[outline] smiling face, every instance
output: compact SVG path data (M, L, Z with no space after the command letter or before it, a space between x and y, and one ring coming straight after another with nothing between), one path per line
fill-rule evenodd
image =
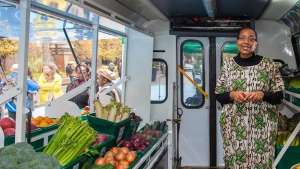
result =
M239 33L237 43L240 52L240 56L244 58L246 58L251 57L254 52L256 48L257 43L256 39L256 35L255 31L249 28L244 28L246 29L242 29Z

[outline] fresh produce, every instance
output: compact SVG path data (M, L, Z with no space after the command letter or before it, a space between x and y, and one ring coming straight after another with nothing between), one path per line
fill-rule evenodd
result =
M300 88L300 79L294 79L290 80L289 84L289 88Z
M15 125L16 127L15 121L14 119L7 117L3 118L0 121L0 125L3 130L5 136L14 136L15 134ZM35 125L31 124L31 130L34 130L38 128ZM26 127L27 129L27 125L26 123Z
M96 159L95 164L95 165L100 166L104 166L108 164L110 164L116 169L127 169L132 162L136 159L136 153L135 151L131 151L126 147L114 147L103 156L105 157L100 157Z
M96 117L114 122L119 122L128 118L131 111L131 108L124 106L120 103L115 101L113 101L109 104L105 106L104 106L100 103L101 102L97 100L95 101L94 102L96 114Z
M16 126L15 122L16 121L11 118L7 117L6 117L4 119L3 117L0 121L0 125L3 130L7 128L15 128L15 124Z
M290 168L293 169L300 169L300 163L294 165Z
M107 141L108 137L107 135L103 134L97 134L96 136L96 140L93 144L93 146L99 145L100 144L106 141Z
M278 120L278 131L286 131L288 128L288 118L284 115L281 113L279 113Z
M87 122L85 122L81 121L78 117L73 117L67 114L66 114L61 118L60 122L60 126L48 145L45 147L44 152L49 155L54 156L59 162L62 166L63 166L75 159L89 146L96 140L96 132L89 126Z
M14 136L15 134L15 120L11 118L7 117L3 118L0 121L0 127L1 127L3 131L5 136Z
M0 168L3 169L60 169L60 166L56 159L43 153L39 153L35 152L32 146L26 143L18 143L16 144L10 145L0 149Z
M113 165L109 164L105 164L107 165L92 165L94 166L90 169L115 169Z
M297 114L294 114L291 118L287 120L288 122L287 121L288 125L288 131L292 132L295 128L297 125L299 121L300 123L300 114L299 113L295 113Z
M57 123L58 122L54 119L50 119L52 118L39 116L35 118L33 118L31 119L31 123L36 126L39 127L48 127Z
M276 142L277 145L284 145L288 139L291 133L289 132L278 132L278 134ZM291 146L300 146L300 136L296 136L296 138L292 141Z
M138 151L144 151L146 147L150 144L149 137L147 141L147 138L141 133L136 133L136 134L132 136L129 140L121 140L119 144L121 146L127 147L128 149Z
M15 128L7 128L5 129L4 130L4 135L7 136L14 136L15 134Z
M144 128L144 130L149 130L147 129L162 131L166 131L167 127L167 125L166 121L161 122L159 121L154 121L154 123L150 125L151 124L146 124Z
M81 114L82 115L86 115L90 113L90 111L89 106L86 106L82 109Z

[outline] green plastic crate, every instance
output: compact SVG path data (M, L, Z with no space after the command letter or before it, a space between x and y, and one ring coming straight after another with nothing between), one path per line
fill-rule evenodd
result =
M300 99L295 97L293 97L292 101L293 99L292 103L295 104L295 105L300 107Z
M144 155L142 155L138 153L137 152L136 158L130 165L128 168L128 169L132 169L140 160L143 156ZM143 165L144 167L146 163L145 163L139 168L144 168Z
M290 99L291 99L289 94L285 93L284 94L284 99L288 101L290 101Z
M299 95L300 91L300 88L292 88L292 87L287 90L295 93L298 93Z
M43 128L39 128L32 131L31 134L31 138L34 137L35 137L42 134L55 130L59 127L58 126L57 124L53 125L52 125L48 127ZM35 150L41 149L44 145L43 146L44 140L43 138L40 139L35 141L30 144L34 147ZM9 144L14 144L15 142L15 136L7 136L9 137L5 137L4 144L6 146L11 145ZM48 140L50 140L49 137L53 136L51 134L48 138ZM27 137L27 134L26 135Z
M96 131L114 136L116 138L116 142L118 142L122 139L124 138L126 129L129 125L129 118L126 119L117 123L102 119L95 117L95 114L92 114L87 116L88 121L90 126L96 130Z
M277 169L289 169L294 165L298 163L300 163L300 146L290 146L277 166ZM278 155L283 146L276 146L276 156Z
M124 138L129 138L135 134L140 124L140 122L138 122L138 123L133 120L130 119L129 122L128 127L125 129L124 134Z

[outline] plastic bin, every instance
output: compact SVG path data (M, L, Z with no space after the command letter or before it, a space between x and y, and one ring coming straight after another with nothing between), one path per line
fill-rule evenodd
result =
M291 99L289 94L285 93L284 94L284 99L288 101L290 101L290 99Z
M289 169L294 165L298 163L300 163L300 146L290 146L286 152L283 157L280 161L277 166L277 169ZM278 146L277 144L276 149L276 156L278 155L283 146Z
M295 105L300 107L300 99L295 97L292 98L292 103L295 104Z
M87 116L88 121L91 127L93 127L96 131L114 136L116 138L116 142L118 142L125 137L125 129L129 126L129 122L130 122L129 118L126 119L117 123L102 119L95 117L95 114L92 114Z
M36 137L42 134L44 134L48 132L50 132L57 129L58 127L58 125L56 124L54 125L52 125L48 127L43 128L39 128L32 131L31 134L31 138ZM41 138L35 141L31 142L31 144L34 148L36 150L40 149L44 147L44 138ZM11 145L9 144L14 144L15 140L15 136L7 136L9 137L5 137L4 144L6 146ZM48 141L49 139L50 141L49 137L50 138L55 134L52 134L48 136Z
M129 138L136 133L137 130L140 124L140 122L137 122L134 120L129 119L129 123L127 128L125 129L124 138Z
M291 87L287 89L288 91L296 93L300 93L300 88L295 88Z

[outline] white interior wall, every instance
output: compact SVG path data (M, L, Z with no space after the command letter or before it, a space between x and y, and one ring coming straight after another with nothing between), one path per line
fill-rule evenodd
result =
M282 23L276 22L277 21L265 20L259 20L255 22L255 26L258 36L258 54L268 57L272 58L281 59L286 62L289 66L291 68L296 68L296 64L295 57L293 49L291 42L291 33L289 27Z
M172 117L173 101L173 84L176 80L176 66L175 68L176 62L176 36L172 35L171 34L170 36L168 31L164 32L162 32L158 35L155 36L154 43L154 49L157 50L165 50L165 52L163 53L157 53L153 55L155 56L153 57L162 59L166 61L168 66L168 87L167 85L168 95L167 99L164 103L156 104L151 104L151 120L155 121L156 120L165 120Z
M154 49L159 50L165 50L165 52L163 53L158 53L154 55L154 57L163 59L167 62L168 68L168 95L167 99L164 103L158 104L151 104L151 119L152 121L159 120L172 119L173 117L172 113L173 109L173 84L176 80L176 66L175 68L176 62L176 36L172 35L169 35L169 24L170 23L166 22L165 23L161 23L160 26L152 27L152 30L156 32L155 36L154 37ZM174 154L173 143L172 123L169 122L168 125L169 129L168 134L169 132L168 141L168 169L173 169L174 167L172 166L173 158Z
M126 68L126 74L129 78L129 81L126 82L125 93L125 104L135 109L136 114L140 116L143 120L143 123L148 123L150 120L150 102L151 94L150 96L151 82L152 67L153 47L153 37L136 31L132 29L128 29L128 40Z

